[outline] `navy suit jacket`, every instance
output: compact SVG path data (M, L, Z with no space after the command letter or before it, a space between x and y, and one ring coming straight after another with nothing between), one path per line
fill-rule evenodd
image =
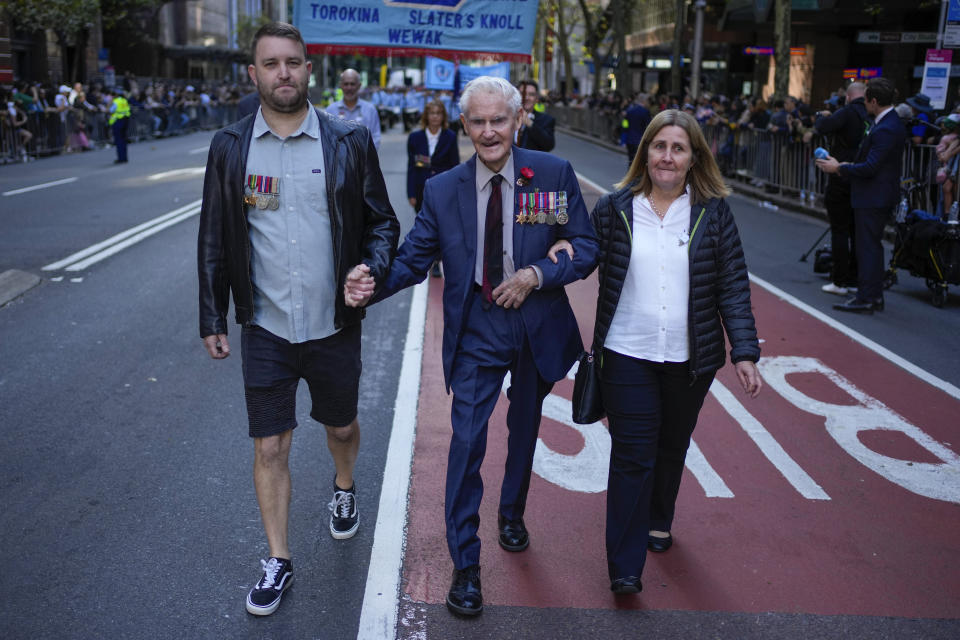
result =
M901 175L902 156L906 137L906 130L896 111L891 109L880 121L874 124L861 143L853 163L840 166L839 174L850 179L851 189L851 205L855 208L894 208L900 198L899 186Z
M449 129L441 129L439 138L433 154L429 155L429 147L425 129L418 129L410 134L407 145L408 157L407 182L407 197L420 199L426 180L459 164L460 160L456 133ZM429 167L417 167L416 160L417 155L426 156L430 155L431 162Z
M518 137L517 146L527 149L547 152L551 151L555 146L555 119L550 115L545 112L540 112L534 111L531 115L533 118L533 123L531 127L524 127Z
M514 185L522 167L529 167L535 174L524 187L516 186L516 193L566 191L569 220L566 225L522 224L515 221L519 210L514 197L513 214L513 258L516 269L536 264L544 275L541 289L532 291L519 309L537 368L542 378L552 383L564 377L582 350L580 332L563 286L593 272L598 251L598 242L583 201L577 179L569 162L546 153L524 150L513 146ZM442 259L445 280L443 294L444 324L442 356L446 384L449 391L453 361L461 339L474 288L477 253L476 153L468 161L427 181L423 206L392 264L386 281L372 301L379 301L401 289L423 281L436 258ZM575 256L572 260L562 251L556 265L547 258L547 250L561 237L573 244Z

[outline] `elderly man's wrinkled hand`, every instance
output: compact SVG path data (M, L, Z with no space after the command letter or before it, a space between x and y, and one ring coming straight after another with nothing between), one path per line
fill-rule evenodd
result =
M352 269L347 275L344 286L344 299L347 306L356 308L365 306L369 301L373 294L375 289L375 280L370 274L370 270L368 266L364 264L359 264Z
M492 291L492 299L496 304L505 308L519 308L528 296L539 284L537 275L533 268L527 267L519 270L510 278L502 283Z

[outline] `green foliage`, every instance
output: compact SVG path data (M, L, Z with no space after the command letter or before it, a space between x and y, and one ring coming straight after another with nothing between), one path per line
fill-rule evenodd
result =
M270 17L263 14L257 16L249 15L244 15L240 16L237 22L236 32L238 47L244 49L248 47L252 41L255 34L261 27L271 21Z
M33 32L51 29L55 32L63 44L74 42L77 36L95 24L99 14L100 6L99 0L0 0L0 10L7 13L15 27L24 31Z

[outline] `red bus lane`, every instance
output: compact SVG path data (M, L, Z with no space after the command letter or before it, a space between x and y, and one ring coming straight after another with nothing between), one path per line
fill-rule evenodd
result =
M667 554L649 554L640 595L616 598L609 592L604 551L605 486L610 442L603 424L581 426L570 423L571 379L559 381L546 403L526 516L532 544L525 553L506 553L496 544L496 507L506 450L506 400L503 396L490 422L483 474L486 492L481 510L482 570L485 603L496 606L610 608L832 614L917 617L957 617L960 613L960 471L959 400L912 375L847 336L754 284L751 291L764 355L760 363L766 386L758 399L746 398L728 365L720 372L702 411L687 464L674 527L675 545ZM444 391L440 361L442 281L430 283L404 573L406 593L416 602L444 603L452 568L444 536L443 489L449 433L449 399ZM597 283L594 277L567 287L586 343L591 337Z

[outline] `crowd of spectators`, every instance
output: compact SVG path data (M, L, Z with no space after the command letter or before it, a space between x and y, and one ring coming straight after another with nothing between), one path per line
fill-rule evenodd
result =
M0 134L3 161L17 161L59 153L80 152L109 144L110 136L107 124L111 99L102 81L57 85L47 83L22 81L0 88L0 97L5 107ZM203 84L161 79L143 80L127 75L117 79L115 89L121 91L132 108L132 125L128 137L134 140L173 135L203 129L218 128L232 121L238 100L254 88L228 82Z
M840 87L814 106L792 96L778 97L734 96L705 93L697 99L660 92L625 95L616 91L598 92L565 98L553 90L544 96L545 102L591 113L595 122L599 119L602 124L590 132L612 143L624 145L626 135L624 114L632 103L644 104L653 114L668 108L681 109L691 114L713 134L709 138L721 168L727 170L747 164L747 178L757 187L783 191L783 184L811 185L815 177L804 157L812 154L811 143L830 144L817 133L815 122L818 114L836 111L845 104L845 87ZM916 94L899 102L896 109L908 131L908 146L919 152L906 170L921 183L936 181L940 185L934 198L948 205L954 200L960 161L960 94L960 89L946 110L938 112L933 109L927 96ZM745 140L753 145L746 160ZM803 156L795 158L790 154L796 149ZM811 175L798 178L805 170ZM789 180L784 181L785 173L790 173Z

